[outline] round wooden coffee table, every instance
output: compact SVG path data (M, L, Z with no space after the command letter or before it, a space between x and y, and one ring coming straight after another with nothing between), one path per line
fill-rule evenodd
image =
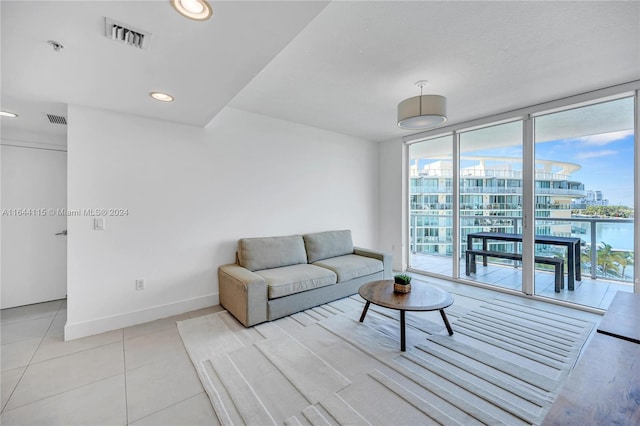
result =
M368 283L359 288L359 294L366 302L364 309L360 318L360 322L364 321L366 314L371 303L380 306L400 311L401 351L406 351L405 320L405 311L428 311L439 310L446 327L450 336L454 333L446 316L444 309L453 304L454 300L451 294L428 284L420 283L416 283L412 284L410 293L398 293L394 292L394 280L381 280Z

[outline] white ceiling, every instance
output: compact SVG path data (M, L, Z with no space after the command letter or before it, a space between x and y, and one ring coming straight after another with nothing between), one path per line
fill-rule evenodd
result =
M270 2L212 1L215 17L201 24L179 16L166 0L158 1L61 2L2 1L2 107L22 114L18 120L2 119L3 132L17 126L45 132L54 124L40 127L33 117L41 117L47 108L65 109L67 104L84 105L204 127L227 105L232 107L378 141L412 133L396 127L396 106L402 99L419 94L415 81L430 80L425 92L447 96L450 124L617 84L640 79L640 1L569 2L565 1L510 2L396 1ZM154 34L147 52L119 44L104 38L104 16ZM154 89L173 93L177 100L169 105L151 100L147 94ZM52 38L66 47L57 53L46 42Z

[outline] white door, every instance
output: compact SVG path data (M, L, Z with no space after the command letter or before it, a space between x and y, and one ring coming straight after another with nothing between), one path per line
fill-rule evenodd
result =
M66 178L67 174L67 152L35 148L9 146L3 145L1 149L1 208L2 212L1 261L1 307L6 308L59 299L66 297L67 270L66 265L66 235L55 235L66 230L67 217L61 213L67 206Z

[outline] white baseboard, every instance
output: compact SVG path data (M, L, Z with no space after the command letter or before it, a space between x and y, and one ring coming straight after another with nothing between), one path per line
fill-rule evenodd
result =
M190 299L183 300L164 305L156 306L136 311L104 317L94 319L87 321L72 323L67 322L64 328L64 339L67 341L115 330L188 312L195 310L217 305L219 304L219 294L215 293Z

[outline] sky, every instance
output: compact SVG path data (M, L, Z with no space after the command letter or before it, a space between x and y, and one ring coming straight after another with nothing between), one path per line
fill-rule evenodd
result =
M581 169L572 174L571 178L584 184L586 190L601 190L604 197L608 199L610 205L622 205L633 207L634 187L634 138L633 131L623 131L590 136L554 141L536 144L536 158L543 159L552 159L579 164Z
M535 149L536 159L560 161L577 164L582 167L571 175L570 180L584 183L585 190L602 191L604 198L609 199L609 205L620 205L633 207L634 197L634 139L633 130L628 130L574 138L556 140L537 143ZM477 156L522 158L522 145L517 145L471 152L467 152L462 155ZM461 160L461 167L466 167L477 162ZM513 170L522 170L522 162L512 164ZM426 164L434 160L422 159L419 163L420 169Z

